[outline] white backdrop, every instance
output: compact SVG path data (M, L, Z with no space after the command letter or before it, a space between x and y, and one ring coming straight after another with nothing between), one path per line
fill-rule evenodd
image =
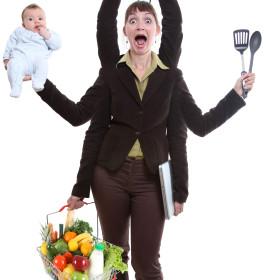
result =
M238 0L188 1L180 0L184 21L184 40L180 65L189 88L200 107L205 111L216 104L231 88L241 71L240 55L233 47L233 30L243 28L261 31L263 38L262 46L256 54L254 67L257 77L254 90L247 99L247 106L224 125L205 138L200 138L189 132L188 152L190 175L190 194L183 214L167 223L161 251L161 261L166 280L182 279L195 280L280 280L279 262L280 258L280 230L279 223L280 203L279 156L278 109L279 105L278 70L280 42L279 37L279 18L276 0L258 1L249 0L245 1ZM88 124L75 129L49 109L32 90L30 82L24 83L22 95L18 100L9 97L9 85L5 70L0 68L0 122L1 212L1 279L48 279L35 249L40 243L40 223L44 222L45 214L56 210L64 204L69 195L77 173L84 135ZM97 77L99 65L95 40L96 16L101 0L63 1L39 0L38 4L45 8L49 27L62 35L63 47L53 54L49 61L49 77L64 94L77 101ZM20 23L21 10L31 2L24 0L0 1L0 50L3 51L9 35ZM120 15L124 13L125 7L132 1L122 1ZM245 54L247 68L249 63L249 50ZM120 35L120 45L124 47L124 39ZM154 5L158 8L157 0L153 0ZM124 20L120 17L120 28Z

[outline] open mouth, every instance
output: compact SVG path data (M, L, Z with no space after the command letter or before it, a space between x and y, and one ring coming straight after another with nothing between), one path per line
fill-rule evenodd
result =
M146 43L147 39L148 38L144 35L136 35L135 40L138 46L142 46Z

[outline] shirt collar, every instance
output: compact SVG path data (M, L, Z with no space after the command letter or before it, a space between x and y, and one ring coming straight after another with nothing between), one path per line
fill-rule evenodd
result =
M156 53L152 52L151 53L152 57L151 64L150 68L154 70L158 67L162 69L163 70L167 70L169 69L160 59ZM131 68L132 68L132 64L130 56L129 51L125 53L118 62L117 65L121 63L125 63Z

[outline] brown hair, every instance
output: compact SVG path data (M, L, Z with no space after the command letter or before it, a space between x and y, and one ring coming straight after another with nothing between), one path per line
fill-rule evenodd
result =
M134 13L138 10L141 12L146 11L152 14L154 17L156 21L156 24L159 25L159 24L156 12L154 8L150 2L142 1L134 1L127 9L125 15L125 24L127 21L129 16Z
M33 9L39 9L43 10L40 6L34 3L32 4L31 4L25 7L22 12L21 17L23 22L24 14L26 11L26 10Z

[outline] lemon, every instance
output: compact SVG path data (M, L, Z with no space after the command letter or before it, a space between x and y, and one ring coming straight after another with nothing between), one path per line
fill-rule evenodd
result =
M78 242L73 239L71 239L68 243L68 247L69 251L73 252L79 249L79 247Z
M41 248L41 253L45 256L46 256L48 251L47 248L47 242L44 241L41 245L40 250Z

